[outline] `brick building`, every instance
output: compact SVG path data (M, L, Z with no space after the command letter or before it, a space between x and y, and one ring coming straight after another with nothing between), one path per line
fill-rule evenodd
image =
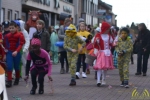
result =
M22 10L21 0L1 0L1 11L0 16L1 14L0 18L1 16L0 20L1 22L6 21L10 21L18 18L21 17L21 12L22 14L21 8Z

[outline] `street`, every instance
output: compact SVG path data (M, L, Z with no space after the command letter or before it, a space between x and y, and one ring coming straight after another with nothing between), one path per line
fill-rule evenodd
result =
M137 94L138 92L140 96L146 88L149 92L150 90L150 84L149 86L150 80L149 73L150 69L148 69L148 72L146 77L140 76L135 76L136 68L136 59L134 59L135 64L134 65L130 65L130 78L129 85L130 83L130 88L127 89L119 86L121 83L119 79L119 76L118 69L116 69L112 71L108 71L106 82L107 82L107 85L99 87L96 86L96 81L94 78L94 71L91 66L91 74L85 79L81 78L78 80L77 81L77 85L73 87L71 87L69 86L70 80L70 74L61 74L59 73L60 69L60 64L56 65L53 65L52 76L53 80L54 95L50 94L51 90L50 84L48 81L47 75L45 78L45 88L44 86L45 92L43 95L39 95L38 93L38 89L37 88L36 95L30 95L30 90L32 86L31 81L29 81L29 85L30 86L26 87L26 83L22 80L24 79L21 80L18 86L14 86L11 88L9 88L7 89L9 100L14 100L16 99L12 97L14 96L20 98L22 99L20 100L131 100L132 96L131 97L133 90L137 88ZM134 55L134 58L136 58L136 55ZM133 99L136 100L138 99ZM139 99L142 100L144 99Z

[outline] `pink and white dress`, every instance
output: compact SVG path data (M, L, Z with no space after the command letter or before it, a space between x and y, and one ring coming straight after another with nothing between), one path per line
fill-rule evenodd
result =
M95 65L93 66L95 70L110 70L114 69L113 62L113 58L111 52L110 48L111 50L111 45L113 42L113 40L111 36L107 34L100 34L100 39L96 39L97 44L99 45L99 49L97 49L97 53L96 56L97 54L97 59ZM94 52L96 52L95 50Z

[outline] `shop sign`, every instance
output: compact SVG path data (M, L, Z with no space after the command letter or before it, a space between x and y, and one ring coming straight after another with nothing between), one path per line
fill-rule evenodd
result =
M65 12L72 13L72 9L70 7L64 6L63 5L63 9Z
M50 6L50 0L32 0L35 2L45 5Z

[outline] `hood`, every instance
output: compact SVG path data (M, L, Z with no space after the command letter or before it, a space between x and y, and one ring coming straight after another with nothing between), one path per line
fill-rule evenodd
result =
M66 31L66 35L72 37L76 35L77 33L76 27L72 24L71 24L67 27ZM70 32L74 33L74 35L71 35Z
M106 22L103 22L101 28L101 34L105 33L105 31L111 28L110 24Z
M20 29L22 30L26 29L24 28L25 26L25 22L21 20L19 20L20 25Z

